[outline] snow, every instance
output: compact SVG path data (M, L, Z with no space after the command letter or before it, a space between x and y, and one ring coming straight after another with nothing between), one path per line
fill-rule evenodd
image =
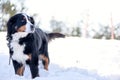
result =
M49 71L44 70L42 64L41 66L41 62L38 63L40 63L39 67L39 71L40 77L38 77L34 79L33 80L120 80L120 41L118 40L106 40L88 39L76 37L67 37L65 38L61 38L53 40L49 43L49 52L50 60ZM7 45L6 36L6 32L0 32L0 55L0 80L32 80L31 77L31 74L28 66L26 64L26 70L25 68L24 76L19 76L14 74L14 71L12 63L9 65L9 53Z

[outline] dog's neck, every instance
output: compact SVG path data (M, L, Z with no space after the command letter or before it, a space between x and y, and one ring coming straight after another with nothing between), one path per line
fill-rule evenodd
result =
M12 34L12 39L10 45L10 46L13 51L12 59L17 61L19 63L25 64L26 60L30 59L29 58L29 56L25 54L24 55L24 50L26 45L24 44L20 45L20 43L19 43L21 38L27 37L26 36L30 33L22 32L17 32L14 34Z
M19 39L27 36L29 34L26 32L17 32L14 34L12 34L12 41L19 41Z

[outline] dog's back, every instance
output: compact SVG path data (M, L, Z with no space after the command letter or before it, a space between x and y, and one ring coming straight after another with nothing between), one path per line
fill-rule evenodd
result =
M35 28L35 32L33 34L35 39L35 43L39 49L40 47L41 49L41 46L44 41L47 42L48 42L48 40L44 32L39 28Z

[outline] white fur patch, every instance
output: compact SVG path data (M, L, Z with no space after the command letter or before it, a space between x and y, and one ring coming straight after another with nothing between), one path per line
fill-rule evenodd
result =
M26 55L23 53L25 46L25 44L21 45L19 43L19 39L27 36L29 34L25 32L18 32L12 35L12 37L13 37L11 42L10 45L13 50L13 52L12 59L17 61L19 63L25 64L25 62L28 58L29 59L28 55Z

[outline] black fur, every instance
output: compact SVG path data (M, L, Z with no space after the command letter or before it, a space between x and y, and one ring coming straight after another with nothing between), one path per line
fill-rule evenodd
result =
M26 61L26 62L30 67L31 72L32 76L32 78L34 78L38 76L39 76L38 62L39 58L38 56L41 55L43 55L48 58L49 61L50 59L49 60L48 47L48 43L51 39L61 37L65 37L65 35L58 33L50 33L48 34L44 32L40 29L39 28L35 28L35 29L34 33L30 33L25 37L19 39L19 44L21 45L25 44L25 48L23 52L24 54L31 55L31 59ZM21 26L26 24L26 20L24 16L21 14L17 14L13 16L9 19L9 20L7 24L7 39L9 43L8 44L10 56L12 56L14 52L10 45L12 38L12 34L16 33L18 28L21 27ZM12 60L13 62L14 69L16 74L17 74L17 70L22 66L23 66L23 64L16 62L18 61ZM28 16L27 16L30 22L34 25L34 23L35 23L33 18ZM43 65L45 66L45 62L46 61L42 60L43 61Z
M50 34L46 33L47 36L49 41L53 40L51 39L60 38L65 38L65 35L60 33L48 33Z

